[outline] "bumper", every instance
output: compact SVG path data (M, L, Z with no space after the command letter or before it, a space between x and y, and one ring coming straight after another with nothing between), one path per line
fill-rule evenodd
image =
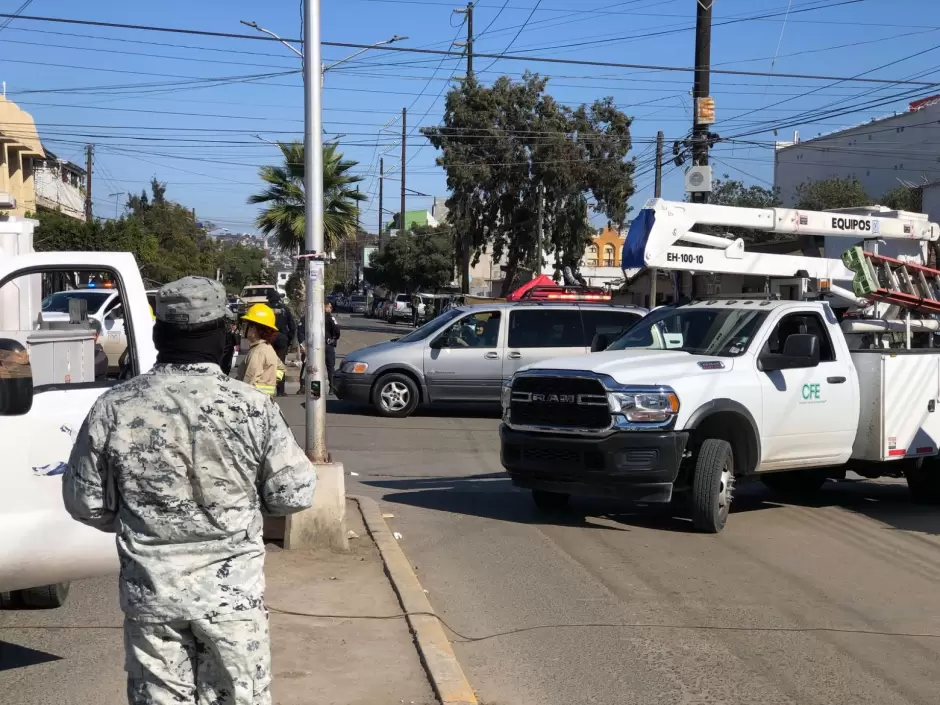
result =
M333 390L338 399L359 404L367 405L371 403L371 390L374 379L372 375L357 374L353 375L337 371L333 378Z
M641 502L661 503L670 502L688 437L687 432L623 432L604 438L573 437L513 431L504 424L500 426L501 461L516 487L565 493L580 496L612 497Z

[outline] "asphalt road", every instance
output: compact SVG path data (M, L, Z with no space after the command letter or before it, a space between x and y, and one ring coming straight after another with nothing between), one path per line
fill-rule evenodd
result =
M717 536L694 535L686 521L656 511L600 502L576 501L569 512L554 520L535 513L527 493L514 490L501 472L497 440L498 410L428 410L406 420L384 420L335 400L328 401L328 447L349 472L346 490L378 498L440 616L456 631L455 650L485 705L647 705L708 704L890 705L936 703L940 674L940 514L911 504L902 482L831 482L814 501L799 505L782 501L758 484L741 486L725 531ZM96 688L96 661L120 658L119 632L93 628L38 632L30 644L38 651L0 654L21 659L24 667L3 672L3 702L26 704L76 700L67 694ZM34 625L117 625L120 619L111 579L75 584L66 610L35 615ZM340 353L402 333L405 328L343 315ZM42 670L24 665L48 652L67 655L64 663ZM119 684L97 682L103 693L119 693Z
M498 411L425 411L409 419L388 421L331 401L328 442L332 453L359 476L347 476L348 491L369 494L382 503L436 610L459 633L454 646L472 684L487 705L658 704L698 703L833 705L936 703L940 674L936 666L940 651L940 513L911 504L903 482L833 482L807 504L786 503L759 484L741 486L725 531L717 536L693 534L687 521L657 511L602 502L578 501L557 521L535 513L527 493L513 489L503 475L498 456ZM364 344L393 336L395 328L355 318L343 320L345 344Z

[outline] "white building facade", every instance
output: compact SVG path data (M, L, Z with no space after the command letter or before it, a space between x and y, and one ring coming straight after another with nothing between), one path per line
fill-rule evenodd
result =
M940 140L937 135L940 124L940 95L911 103L908 111L881 118L850 128L802 141L796 135L793 142L777 143L775 151L774 181L784 205L795 205L799 184L833 178L854 178L861 182L869 196L876 202L887 192L900 186L921 187L940 179ZM940 220L940 209L930 213L925 199L924 209L934 221Z

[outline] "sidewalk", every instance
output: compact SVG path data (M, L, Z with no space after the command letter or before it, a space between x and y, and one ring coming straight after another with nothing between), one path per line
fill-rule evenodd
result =
M270 611L273 659L273 701L275 705L437 705L406 619L402 618L379 620L304 617L282 614L276 610L333 615L395 615L402 611L375 545L364 527L358 504L348 501L347 526L360 537L350 540L350 553L284 551L270 544L266 555L267 603ZM122 618L118 603L117 576L74 583L66 607L49 611L0 610L0 702L11 705L46 705L57 702L72 705L119 705L126 702Z
M284 551L269 545L267 557L267 603L270 608L274 673L274 702L279 705L306 705L312 702L324 705L429 705L437 703L419 659L407 622L403 619L375 620L301 617L277 613L277 609L323 614L358 615L391 615L401 612L401 607L384 572L382 561L363 524L358 504L347 501L347 526L360 537L350 540L349 554L335 554L328 551Z

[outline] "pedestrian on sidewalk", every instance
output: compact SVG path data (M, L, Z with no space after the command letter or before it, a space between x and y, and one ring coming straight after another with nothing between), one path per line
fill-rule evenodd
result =
M311 507L317 473L297 444L279 409L268 396L222 374L220 367L229 313L222 284L203 277L189 277L163 286L158 292L153 336L158 354L155 368L105 392L92 407L79 432L63 480L63 499L71 517L102 531L115 533L121 568L119 584L123 612L128 704L133 705L168 705L172 703L224 703L228 705L269 705L271 675L268 618L264 603L262 514L285 515Z
M282 363L286 363L286 357L293 342L296 334L296 323L293 315L289 308L284 304L280 293L273 291L268 296L269 306L274 312L278 334L273 343L274 350ZM282 377L277 384L277 396L283 396L285 392L285 383Z
M247 323L246 336L249 342L249 352L238 376L240 380L272 397L276 396L277 385L283 381L285 374L284 366L272 345L277 339L278 333L274 313L266 304L255 304L241 319Z
M325 362L329 389L329 393L333 394L333 379L335 371L336 347L341 334L340 328L332 314L332 305L328 300L325 304L325 340L326 344L325 353Z

